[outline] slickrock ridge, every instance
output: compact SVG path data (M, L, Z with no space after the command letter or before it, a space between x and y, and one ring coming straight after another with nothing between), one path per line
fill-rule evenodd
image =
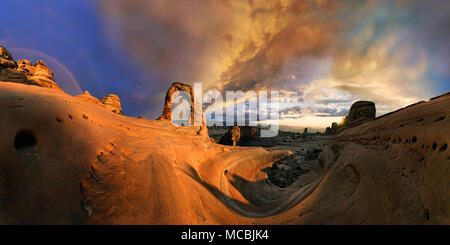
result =
M83 92L85 93L75 96L78 98L80 98L87 101L97 104L102 104L101 101L97 98L93 96L87 91Z
M41 59L33 66L29 60L21 59L16 63L10 53L4 47L0 46L0 81L12 82L38 86L43 87L54 89L62 91L62 89L58 86L54 80L53 73Z
M179 127L166 120L148 120L118 115L87 101L49 89L15 83L0 83L0 157L0 189L1 195L0 224L234 224L443 224L450 224L450 201L447 194L450 190L449 167L450 96L445 96L409 107L379 119L370 121L348 129L335 136L325 136L317 142L310 140L283 144L285 148L240 147L216 144L206 137L198 137L198 126ZM283 177L282 183L270 183Z

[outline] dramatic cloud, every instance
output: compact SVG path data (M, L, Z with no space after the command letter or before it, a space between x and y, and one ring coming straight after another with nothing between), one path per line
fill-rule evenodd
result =
M205 89L217 87L220 91L233 90L280 90L282 115L294 118L315 116L315 121L343 117L354 101L361 99L375 101L378 115L449 90L449 50L450 36L449 5L447 1L399 1L277 0L220 1L208 0L195 0L185 1L169 0L139 1L102 0L100 4L103 15L108 21L108 29L113 36L119 37L125 48L153 75L159 77L161 83L152 85L161 88L161 102L165 90L172 81L203 82ZM143 89L138 97L145 97Z
M110 20L114 27L109 29L121 38L126 48L148 66L149 70L167 80L199 81L224 89L249 89L269 87L286 88L296 88L279 77L286 62L297 57L320 55L326 53L333 41L338 24L332 20L336 18L337 3L330 1L214 1L203 0L183 1L164 0L148 1L130 1L110 0L101 1L105 17ZM303 67L295 73L306 73ZM294 74L285 74L288 80Z
M286 108L280 111L280 115L283 117L290 117L292 115L296 115L301 114L302 111L302 107L298 106L296 106L292 107Z

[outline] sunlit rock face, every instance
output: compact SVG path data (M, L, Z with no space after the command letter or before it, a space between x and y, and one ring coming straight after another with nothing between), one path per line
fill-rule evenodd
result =
M203 113L200 108L200 111L195 111L194 108L195 108L194 91L191 85L179 82L174 82L171 86L166 93L164 106L162 114L157 120L167 120L172 121L172 108L173 104L172 101L172 97L177 91L181 91L186 92L189 97L190 109L190 115L188 125L194 125L195 117L197 112L198 113L197 117L201 118L201 126L199 126L198 134L204 136L208 136L208 132Z
M30 85L34 85L47 88L55 89L61 91L63 91L54 80L53 72L47 66L44 61L40 60L34 65L28 60L24 59L20 59L16 63L12 56L6 48L0 46L0 81L19 83ZM120 99L116 94L109 94L100 100L94 97L87 91L84 92L86 93L76 96L90 102L100 105L117 114L123 114Z
M0 46L0 69L5 68L13 68L13 69L17 67L17 65L9 52L4 47Z
M97 98L93 96L88 92L90 91L88 91L83 92L85 93L75 96L89 102L97 104L101 104L101 101Z
M174 82L171 86L166 93L165 102L162 115L157 119L162 120L172 120L172 108L171 110L172 102L172 96L175 92L179 91L183 91L187 93L190 97L190 101L192 106L194 103L194 95L192 86L190 85L179 82ZM191 106L191 123L193 123L194 119L194 107Z
M113 94L109 94L100 100L97 98L93 96L87 91L83 92L85 93L75 96L77 97L84 100L98 105L104 107L113 112L118 114L123 115L120 98L117 95Z
M3 81L22 83L32 85L60 90L63 90L55 83L53 73L44 62L40 60L33 66L29 60L21 59L16 63L13 58L11 54L5 48L0 46L0 80Z
M119 114L123 114L121 104L120 99L117 95L113 94L108 94L107 96L101 99L101 101L105 106L105 107L109 109L113 112Z

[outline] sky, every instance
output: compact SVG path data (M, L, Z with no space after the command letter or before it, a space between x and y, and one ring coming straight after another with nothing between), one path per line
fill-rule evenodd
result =
M444 0L425 1L411 0L313 0L309 1L291 0L191 0L187 1L171 0L38 0L34 0L0 1L0 44L8 49L16 60L25 58L34 62L43 59L54 73L56 82L69 94L76 95L88 90L92 95L100 98L110 93L120 95L124 114L132 116L143 116L154 119L161 114L166 92L172 82L178 81L190 84L202 82L204 90L215 89L222 91L280 91L280 123L284 125L323 128L345 116L352 103L358 100L369 100L376 103L377 116L446 92L450 90L450 1Z

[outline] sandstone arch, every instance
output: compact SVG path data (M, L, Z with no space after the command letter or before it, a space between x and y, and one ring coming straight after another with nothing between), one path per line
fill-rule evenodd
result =
M158 119L159 120L172 120L172 108L171 110L172 103L171 99L173 94L178 91L184 91L189 94L190 98L191 111L190 118L190 122L192 126L194 123L194 94L192 86L190 85L179 82L174 82L171 86L166 93L165 102L162 114Z

